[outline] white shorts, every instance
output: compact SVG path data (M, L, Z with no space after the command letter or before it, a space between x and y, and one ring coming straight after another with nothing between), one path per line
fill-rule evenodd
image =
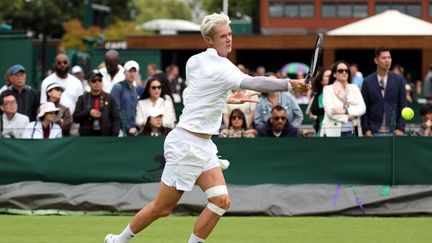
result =
M170 187L176 187L177 190L186 191L191 191L197 179L201 174L203 172L216 167L219 166L219 160L217 156L217 148L211 139L204 139L193 135L184 129L177 127L169 133L164 142L164 154L166 162L161 179L163 183Z

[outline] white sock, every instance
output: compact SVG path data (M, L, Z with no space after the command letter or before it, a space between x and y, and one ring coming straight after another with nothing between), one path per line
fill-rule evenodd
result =
M189 243L200 243L205 241L205 240L200 238L196 236L192 233L188 242Z
M130 229L130 225L128 224L121 234L120 234L116 240L116 243L127 243L135 236Z

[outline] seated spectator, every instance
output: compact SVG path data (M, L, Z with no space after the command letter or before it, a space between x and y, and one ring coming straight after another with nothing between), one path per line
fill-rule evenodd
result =
M161 110L153 107L149 109L147 117L147 121L145 126L141 134L143 136L151 136L155 137L160 136L167 136L167 134L172 130L169 128L167 128L162 125L163 123L163 114Z
M70 135L70 131L72 124L72 116L70 112L69 108L60 104L60 100L63 92L64 91L64 87L57 83L52 83L47 86L47 100L54 103L57 108L59 108L58 120L56 122L62 129L62 135L64 136L68 136Z
M341 137L362 136L362 133L360 117L365 113L366 109L365 103L362 95L357 85L351 83L351 75L348 64L342 61L337 61L332 68L332 73L329 81L329 85L325 86L323 90L323 105L325 112L320 135L328 137Z
M176 117L172 99L167 94L161 81L155 78L151 78L153 79L148 80L145 86L144 91L137 105L136 112L136 117L135 119L136 125L142 128L145 127L147 120L147 114L151 108L156 108L160 110L163 114L163 118L162 122L164 127L170 128L174 128Z
M59 125L55 123L58 112L60 109L55 107L54 103L50 102L46 102L41 104L39 108L39 112L37 116L37 120L28 124L25 129L23 136L23 138L30 139L45 139L62 138L62 131Z
M40 104L38 92L31 87L26 84L26 73L25 69L22 65L18 64L13 66L9 69L9 76L8 81L10 79L11 85L6 89L12 91L15 98L17 102L18 108L18 112L29 117L30 121L34 121L36 118L37 110Z
M88 83L91 91L83 94L78 99L75 111L73 115L74 121L80 123L79 132L80 136L118 136L120 128L120 118L114 98L109 94L103 91L102 75L99 70L95 70L90 74Z
M408 104L412 104L414 102L412 89L410 84L406 83L408 84L405 84L406 95L406 99Z
M249 137L247 138L255 137L256 135L256 130L252 129L248 129L246 123L247 125L245 114L239 109L234 109L231 113L229 117L229 123L227 128L222 129L219 135L219 137L230 138Z
M12 83L12 81L10 77L10 68L8 68L5 73L4 80L5 78L5 83L0 89L0 94L8 88Z
M291 125L288 120L285 108L279 105L277 105L271 109L271 115L268 121L263 125L257 129L258 133L258 137L298 137L302 135L299 129Z
M422 118L423 122L419 129L416 133L420 136L432 136L431 127L432 129L432 105L430 104L425 104L421 106L420 110L420 114Z
M302 111L300 107L295 100L295 98L291 94L283 92L271 92L269 93L262 93L262 95L259 99L259 102L256 106L254 115L254 119L255 127L259 127L265 124L270 117L272 108L278 105L282 106L287 112L287 117L291 122L292 126L299 128L303 120L303 115Z
M17 103L12 91L6 91L1 94L0 99L0 106L2 113L0 116L0 137L13 138L22 138L22 134L25 128L29 122L29 118L25 115L17 113Z
M253 123L255 109L256 107L256 103L250 102L246 102L242 104L226 104L226 105L223 112L223 121L225 128L229 127L230 120L230 116L235 109L240 109L243 113L245 115L246 123L247 124L245 124L248 129L252 127ZM242 90L240 89L235 91L235 93L238 92L242 92L245 94L252 92L256 93L257 92L246 90ZM252 98L258 101L258 96L253 96Z

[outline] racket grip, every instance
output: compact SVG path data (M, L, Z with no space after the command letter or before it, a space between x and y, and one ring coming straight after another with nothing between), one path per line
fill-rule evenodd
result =
M305 78L304 83L307 84L312 80L312 76L311 73L308 73Z

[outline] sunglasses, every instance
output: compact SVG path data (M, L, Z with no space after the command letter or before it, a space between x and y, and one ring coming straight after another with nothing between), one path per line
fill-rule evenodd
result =
M337 72L342 74L343 73L348 73L348 69L337 69Z
M45 114L56 114L58 112L54 111L49 111L51 112L45 112Z
M285 116L278 116L271 118L278 121L280 121L278 120L285 121L287 118Z
M244 118L241 116L237 116L235 115L231 117L231 119L236 120L241 120Z
M151 89L154 90L159 89L160 90L163 88L160 86L151 86Z
M96 83L97 82L101 83L102 81L102 79L93 79L92 78L91 83Z
M57 65L61 65L62 64L66 65L69 63L66 61L57 61L56 63Z

